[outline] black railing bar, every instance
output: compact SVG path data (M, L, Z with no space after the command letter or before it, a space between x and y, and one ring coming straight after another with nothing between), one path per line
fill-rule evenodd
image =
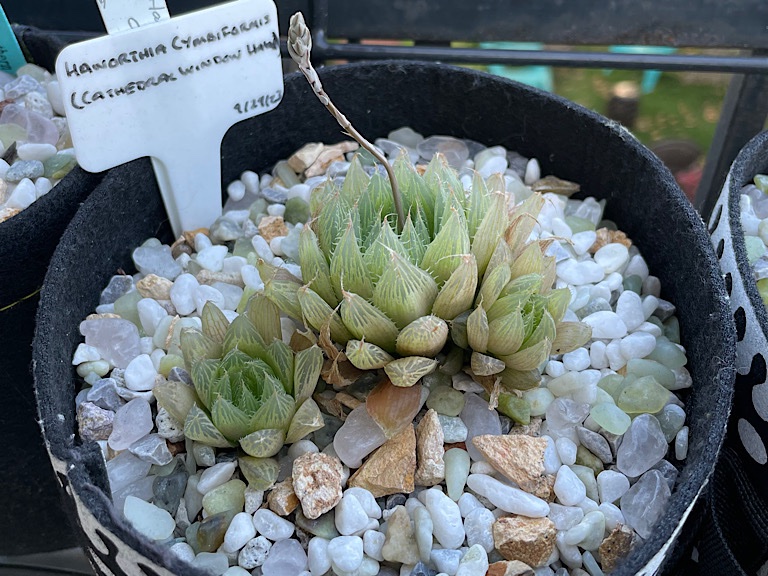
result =
M313 57L318 60L343 59L375 60L388 59L423 60L459 63L526 65L543 65L578 68L647 69L678 71L748 73L768 73L768 58L740 56L637 54L594 52L508 50L427 46L400 46L330 43L325 40L321 31L314 30Z

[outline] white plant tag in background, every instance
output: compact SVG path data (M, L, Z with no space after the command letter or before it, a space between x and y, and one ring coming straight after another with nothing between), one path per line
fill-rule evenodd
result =
M110 34L126 30L133 29L159 22L171 18L164 0L96 0L99 9L106 28Z
M210 226L222 212L220 147L223 136L232 125L275 108L283 96L283 82L276 7L272 0L238 0L143 27L68 46L59 55L56 67L73 142L79 164L88 171L98 172L144 156L150 155L174 233Z

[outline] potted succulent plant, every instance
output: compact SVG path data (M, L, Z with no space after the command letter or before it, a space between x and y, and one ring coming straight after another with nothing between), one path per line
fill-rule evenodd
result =
M11 218L0 221L0 267L3 279L0 290L0 364L3 368L2 378L9 395L0 412L3 433L8 443L8 459L15 465L4 467L0 475L0 482L5 488L0 503L10 516L28 519L28 523L17 526L7 525L0 529L0 554L22 554L47 551L74 546L77 540L67 531L56 527L67 521L56 494L56 483L50 481L51 471L36 421L31 370L31 345L39 293L50 258L61 234L80 204L100 180L100 175L93 175L76 168L58 183L52 193L43 196L29 207ZM51 71L63 43L52 35L30 27L16 27L15 32L29 62ZM3 156L12 163L15 155L11 149ZM6 184L3 180L2 204L6 201ZM15 103L23 107L24 96ZM26 481L30 476L38 478L36 482Z
M479 181L466 198L447 192L463 189L456 174L438 158L419 173L404 162L394 162L392 188L400 181L402 208L381 174L352 160L340 190L332 182L315 190L309 204L317 219L303 228L297 248L303 280L263 257L249 256L263 281L262 290L242 291L240 313L227 318L213 304L200 302L200 319L190 319L187 330L166 330L167 353L158 356L159 371L182 376L155 384L158 405L176 418L187 440L222 449L216 470L238 466L252 493L273 485L282 472L270 457L311 430L322 431L317 403L326 397L313 395L318 373L329 388L365 381L372 387L362 405L351 396L345 400L355 407L323 456L329 460L322 473L339 480L373 449L389 440L404 444L427 389L416 382L433 374L442 381L466 367L494 404L519 423L526 419L517 391L539 385L533 372L548 355L580 347L591 335L582 322L563 322L571 291L552 289L555 259L544 258L540 242L527 242L542 202L534 194L510 218L504 204ZM318 95L350 134L383 135L405 124L425 134L446 134L505 147L543 159L543 170L580 183L589 194L608 200L608 215L641 246L663 284L665 297L677 303L694 386L685 404L691 409L689 456L662 519L616 571L628 574L672 565L688 544L694 530L682 531L712 471L730 401L732 338L722 289L704 229L665 168L629 135L599 117L557 97L476 72L432 64L393 62L341 66L316 73L308 66L306 46L292 36L290 49L301 59L311 90L300 75L286 77L284 101L275 112L233 127L222 148L224 180L229 181L255 163L267 168L309 142L337 142L339 129L316 101ZM137 162L115 169L83 207L59 247L44 290L35 345L35 367L41 420L53 463L82 529L94 567L104 573L144 571L198 573L167 548L145 539L154 526L130 524L110 505L110 487L99 444L77 439L73 405L77 388L67 365L80 340L72 328L92 309L98 290L118 267L129 269L129 250L149 235L169 240L158 192L145 163ZM196 563L215 559L195 557L219 549L237 555L216 523L234 521L230 511L209 505L206 518L188 525L185 537ZM293 488L272 489L270 508L286 511L290 493L300 493L307 476L297 476L294 462ZM89 249L89 236L114 217L125 222L100 250ZM275 538L285 570L304 553L295 540ZM349 572L343 559L355 555L356 536L337 542L334 571ZM62 290L67 268L75 263L92 271L87 283L76 278L72 290ZM681 272L692 266L708 280L694 298ZM106 314L80 327L87 334L102 322L121 322L138 347L138 329ZM303 323L307 330L290 333L286 344L278 311ZM301 505L305 519L321 516L339 502L341 488L329 507ZM685 228L694 233L670 251L666 233ZM324 94L320 79L354 121L355 131ZM242 479L234 478L220 487L235 492L244 499ZM448 542L454 535L438 531L454 521L435 521L435 537ZM110 436L104 447L120 451L133 444ZM380 437L357 434L375 420ZM358 87L377 100L364 102L349 87ZM388 521L394 525L402 515L395 504ZM127 516L136 503L123 494ZM446 499L430 488L424 498ZM209 247L205 238L194 237L200 248ZM264 574L277 568L264 563ZM311 534L319 528L301 524ZM712 355L713 341L722 347Z

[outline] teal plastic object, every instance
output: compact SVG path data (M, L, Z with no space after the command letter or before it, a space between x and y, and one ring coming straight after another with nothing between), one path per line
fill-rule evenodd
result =
M609 46L609 51L614 53L635 54L673 54L677 49L673 47L657 46L627 45ZM641 90L643 94L648 94L653 92L663 72L659 70L644 70L641 82ZM603 70L605 75L611 74L612 70Z
M534 65L528 66L513 66L494 64L487 67L488 71L493 74L523 83L524 84L550 92L553 92L553 75L551 67L547 66ZM539 43L495 42L480 43L480 47L486 49L529 50L543 50L543 44Z

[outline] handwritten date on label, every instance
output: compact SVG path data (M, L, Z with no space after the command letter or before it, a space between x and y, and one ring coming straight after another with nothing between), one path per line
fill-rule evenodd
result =
M283 94L283 85L276 9L273 0L237 0L147 26L68 46L60 53L56 66L73 141L80 165L87 170L99 171L145 156L152 157L162 194L175 232L209 226L221 212L220 147L223 136L233 124L276 108Z
M236 103L233 108L240 114L246 114L258 110L271 109L275 104L280 102L283 95L281 90L272 94L262 95L256 98L253 98L242 103Z

